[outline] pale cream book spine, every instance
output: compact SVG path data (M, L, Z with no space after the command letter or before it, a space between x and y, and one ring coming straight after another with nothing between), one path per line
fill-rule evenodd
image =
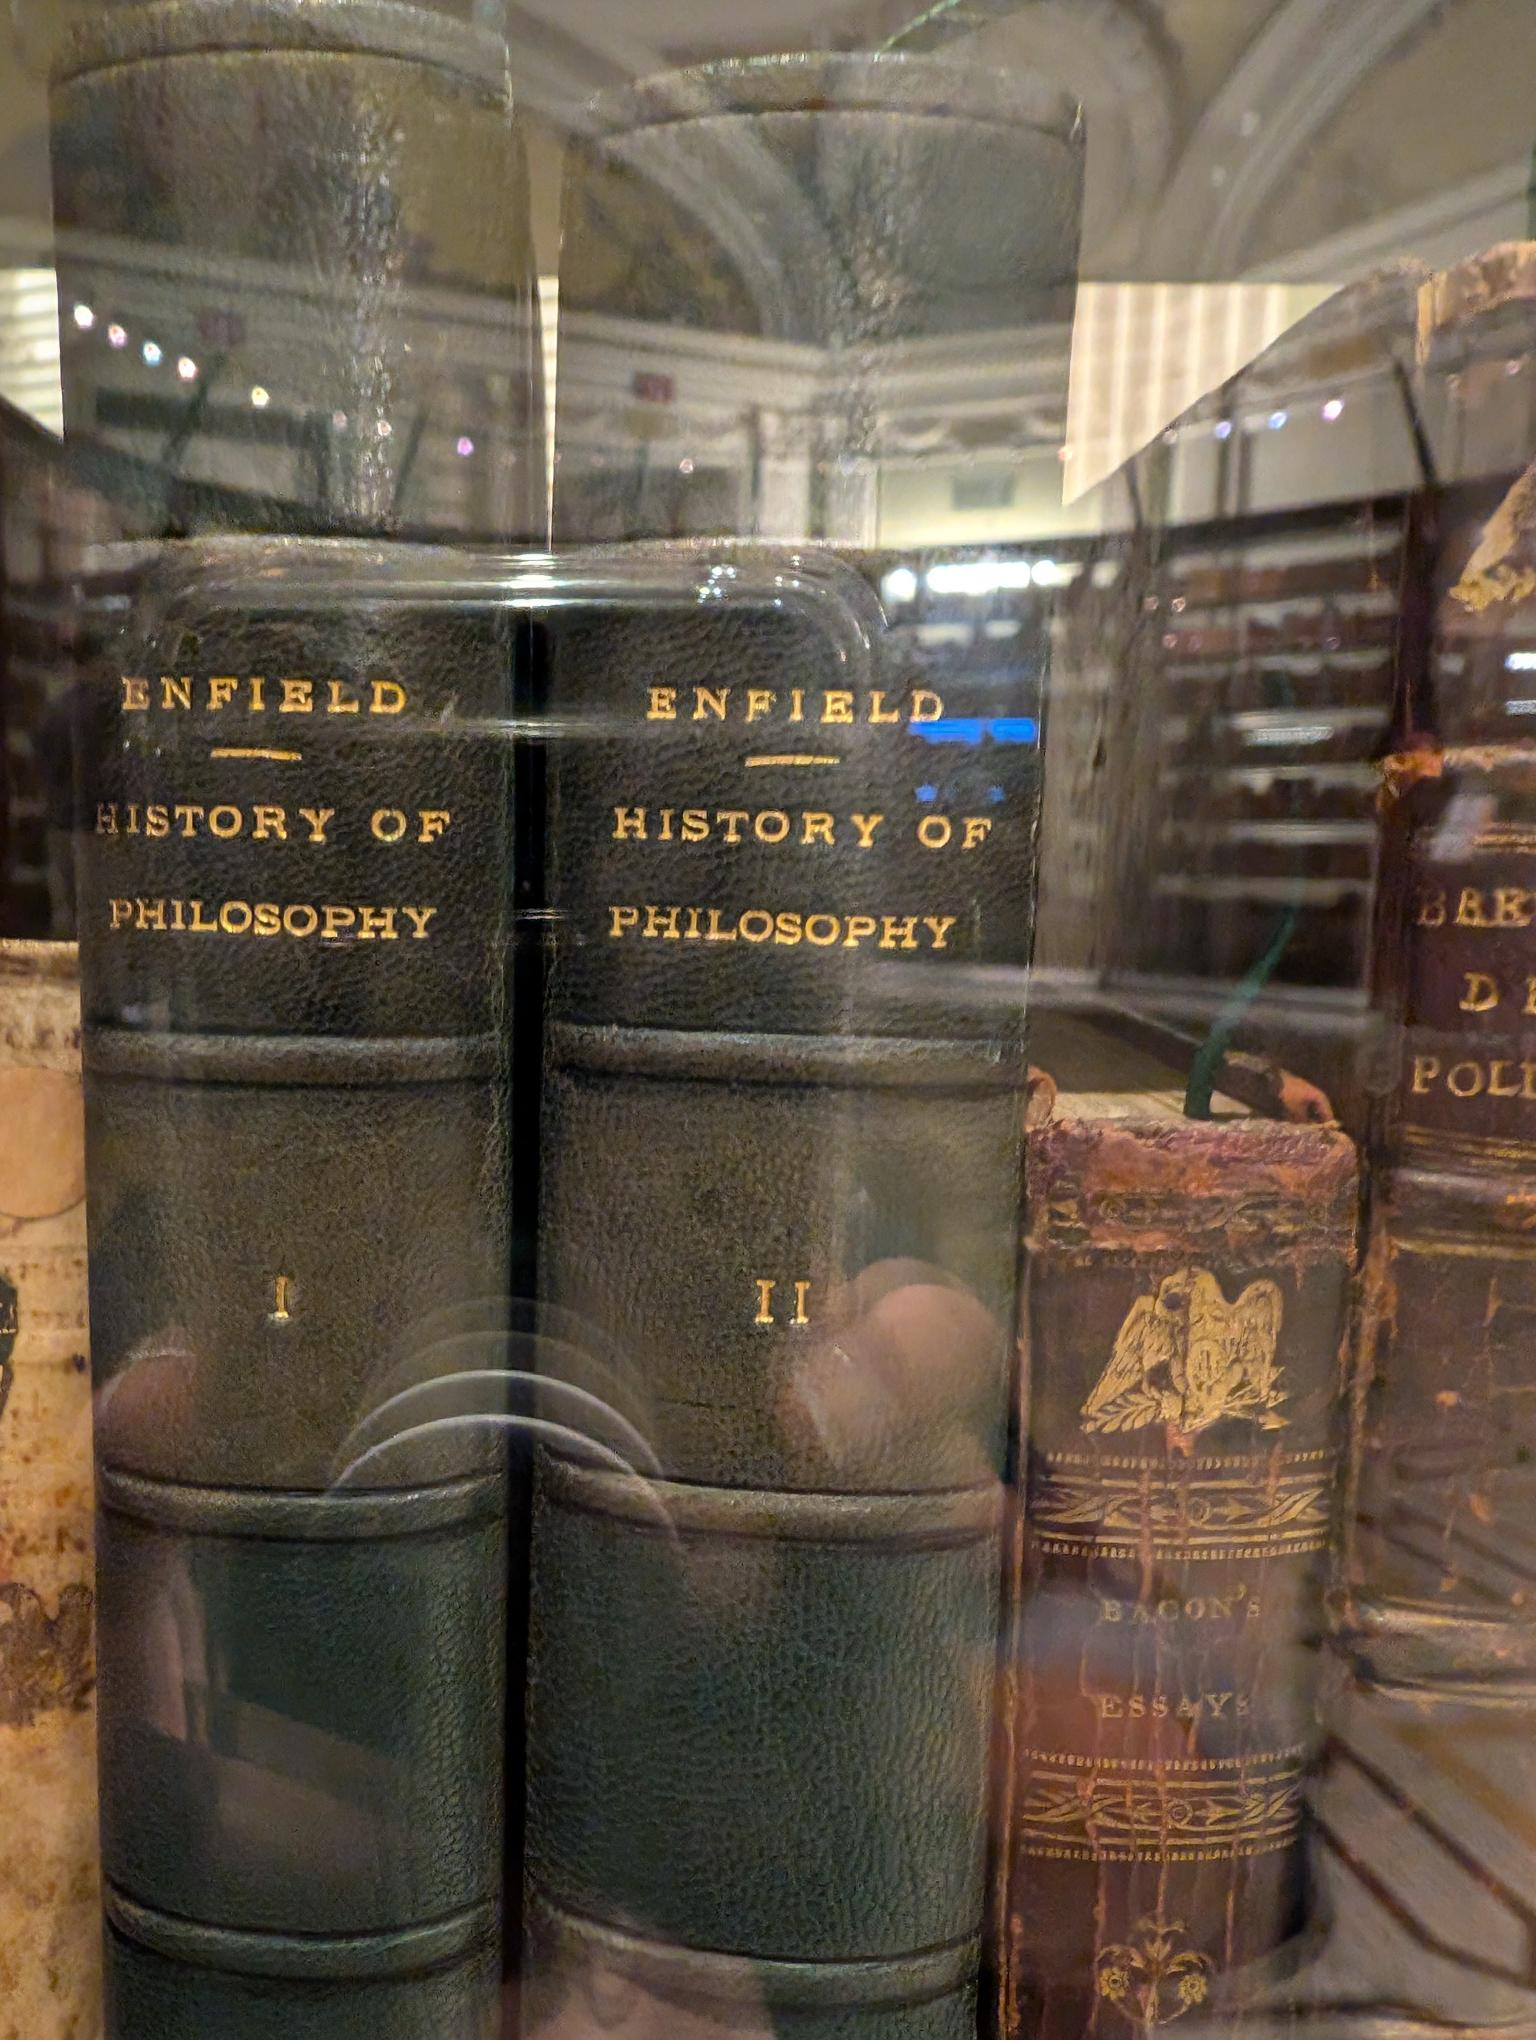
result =
M72 944L0 941L0 2040L95 2040L100 2031L100 1928L97 1857L92 1554L91 1380L87 1340L86 1254L78 969Z

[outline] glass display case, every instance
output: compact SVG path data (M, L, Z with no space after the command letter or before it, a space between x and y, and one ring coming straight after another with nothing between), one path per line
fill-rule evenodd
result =
M1097 2040L1180 2031L1265 2040L1536 2032L1536 1258L1536 266L1529 77L1536 22L1523 0L574 0L9 0L0 25L0 1834L0 2040Z

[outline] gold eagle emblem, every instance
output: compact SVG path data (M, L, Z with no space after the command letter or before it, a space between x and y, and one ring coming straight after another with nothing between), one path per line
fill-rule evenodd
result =
M1275 1358L1283 1311L1282 1294L1275 1283L1263 1279L1249 1284L1234 1303L1227 1303L1218 1279L1206 1269L1187 1266L1163 1277L1154 1293L1138 1297L1120 1327L1109 1362L1081 1410L1086 1431L1121 1432L1161 1423L1187 1438L1228 1417L1247 1417L1267 1431L1283 1427L1289 1419L1279 1411L1287 1396Z

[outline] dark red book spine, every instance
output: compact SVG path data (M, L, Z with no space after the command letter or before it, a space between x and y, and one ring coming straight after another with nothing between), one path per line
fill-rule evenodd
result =
M1013 1606L1006 1667L1001 2027L1008 2040L1067 2040L1125 2034L1253 1995L1258 1963L1294 1935L1307 1919L1301 1783L1316 1747L1315 1651L1340 1462L1348 1364L1346 1314L1358 1198L1354 1147L1337 1129L1282 1123L1061 1121L1032 1135L1027 1253L1027 1452L1013 1552Z

